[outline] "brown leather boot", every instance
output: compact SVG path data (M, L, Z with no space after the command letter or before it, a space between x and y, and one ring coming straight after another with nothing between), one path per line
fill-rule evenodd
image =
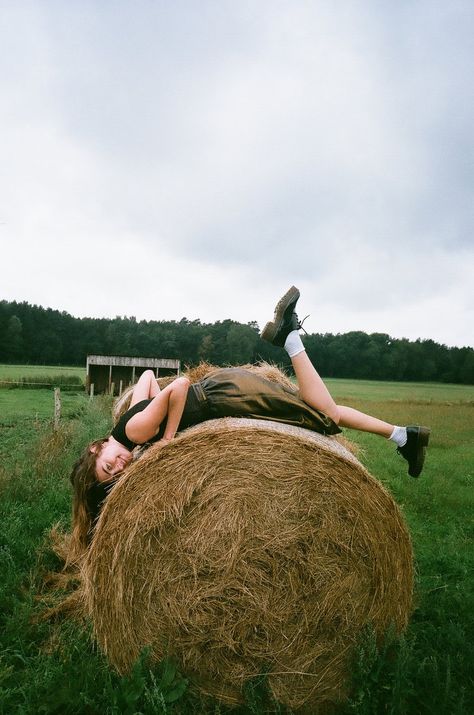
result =
M273 321L266 324L261 334L261 338L277 346L283 347L289 333L299 328L298 318L294 310L297 302L300 296L300 291L293 285L278 302L275 308Z

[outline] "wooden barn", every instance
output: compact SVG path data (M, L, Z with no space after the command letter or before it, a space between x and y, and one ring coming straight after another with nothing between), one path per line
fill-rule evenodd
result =
M145 370L152 369L157 377L180 374L180 360L174 359L167 359L132 357L93 355L88 355L86 369L86 389L89 394L99 394L110 393L118 395L128 386L134 383Z

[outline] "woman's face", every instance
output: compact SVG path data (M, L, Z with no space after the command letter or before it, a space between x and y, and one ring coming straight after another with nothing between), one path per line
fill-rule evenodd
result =
M98 452L95 469L98 482L107 482L112 480L121 473L130 462L132 458L132 453L111 436L99 447L92 447L91 451Z

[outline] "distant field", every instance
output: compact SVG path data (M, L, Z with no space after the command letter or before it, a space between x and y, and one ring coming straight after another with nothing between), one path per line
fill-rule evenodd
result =
M344 398L349 398L373 401L400 401L421 402L434 402L447 401L474 402L474 385L465 385L434 383L389 382L332 378L324 378L326 383L335 399L340 401ZM14 381L26 377L67 375L78 376L85 382L86 372L85 367L50 366L28 365L0 365L0 380L10 380Z
M338 400L344 397L366 400L382 401L425 402L438 402L447 401L474 402L474 385L461 385L455 384L433 383L391 382L326 378L325 381L332 395Z
M85 380L86 371L84 367L47 366L35 365L0 365L0 380L10 380L14 381L27 376L43 376L67 375L80 376L83 381Z

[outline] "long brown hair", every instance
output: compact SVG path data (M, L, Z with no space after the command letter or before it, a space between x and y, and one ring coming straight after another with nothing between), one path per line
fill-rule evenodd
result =
M96 440L89 444L74 465L70 477L73 488L73 500L72 531L70 543L70 553L67 560L69 563L78 561L84 555L91 540L95 518L97 514L92 511L87 499L92 487L97 483L96 470L96 461L102 446L107 439L106 437Z

